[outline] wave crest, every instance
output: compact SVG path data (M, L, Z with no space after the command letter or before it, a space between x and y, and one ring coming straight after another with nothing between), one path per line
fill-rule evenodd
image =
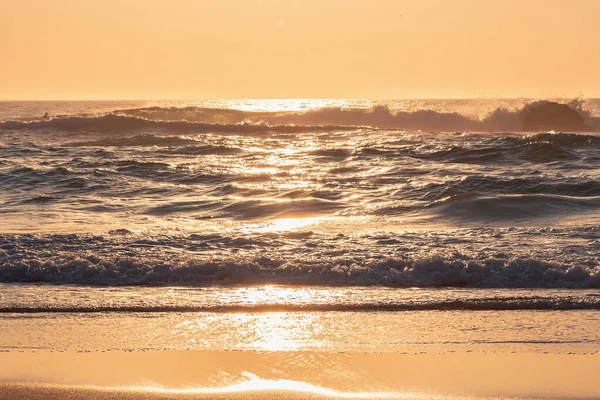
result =
M361 127L439 132L520 132L556 129L577 132L600 130L600 118L583 109L583 100L574 100L567 104L561 104L545 100L532 102L517 110L511 110L504 107L498 108L482 118L476 118L456 112L444 112L427 109L411 111L395 111L384 105L378 105L368 109L348 108L323 108L304 111L281 111L267 112L247 111L219 108L193 107L153 107L119 110L100 116L77 116L57 117L48 120L28 121L8 121L0 122L0 129L53 129L69 131L78 130L87 130L105 132L119 132L127 130L166 130L180 133L193 132L208 132L253 133L267 132L296 133L311 131L355 129ZM553 105L571 110L571 117L557 118L554 111L537 112ZM536 112L536 124L531 124L526 120ZM537 125L542 127L538 130L529 128Z
M351 262L333 257L319 261L287 260L264 257L230 258L213 257L209 259L195 258L162 259L150 258L142 254L136 257L118 257L102 256L90 254L67 257L50 257L23 259L19 260L12 257L0 257L0 282L44 282L56 284L110 285L258 285L266 284L336 286L436 287L540 288L600 288L600 271L590 267L572 266L535 259L506 259L466 260L462 257L437 257L408 260L401 258L362 261L358 259ZM261 243L237 240L233 245L248 248Z

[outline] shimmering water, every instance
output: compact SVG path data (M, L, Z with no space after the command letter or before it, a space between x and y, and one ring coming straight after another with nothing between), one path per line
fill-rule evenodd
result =
M331 284L338 285L533 287L598 287L598 211L600 207L599 160L600 138L592 133L519 132L527 100L417 101L246 101L183 103L114 102L2 103L0 129L0 231L0 281L100 284ZM578 110L590 127L598 123L598 102L591 100Z
M84 351L131 350L208 350L221 351L242 350L417 353L469 352L473 351L500 352L528 351L560 353L600 353L599 315L600 297L594 291L568 290L526 290L454 289L448 290L320 287L308 288L270 286L227 288L136 287L94 288L75 286L0 285L2 331L0 348L6 351L27 350Z
M457 100L403 101L270 101L154 102L46 102L0 103L0 283L0 307L4 348L72 348L73 341L85 348L184 348L259 349L260 328L240 331L229 339L222 334L243 326L274 326L274 332L295 332L302 337L285 338L274 349L344 349L356 344L373 350L405 351L408 345L422 345L425 350L451 343L472 346L483 343L561 351L596 351L598 344L600 209L600 136L593 132L524 132L523 116L533 105L527 100ZM581 107L571 103L589 128L599 129L600 101L590 100ZM136 339L127 332L154 331L156 335ZM59 326L78 326L73 335ZM87 346L82 338L101 335ZM59 340L47 329L60 331ZM436 331L442 321L447 330Z

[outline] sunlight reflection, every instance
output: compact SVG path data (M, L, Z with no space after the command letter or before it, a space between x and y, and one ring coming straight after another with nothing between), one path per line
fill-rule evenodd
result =
M317 217L297 217L281 218L262 223L249 223L243 225L243 230L248 232L269 233L283 233L318 225L326 221L331 221L336 219L336 217L330 216L321 216ZM306 201L310 199L295 200L283 199L271 199L274 201L280 203L299 201Z
M312 314L306 314L299 316L293 313L283 312L267 312L269 313L251 314L239 314L232 316L236 321L236 325L244 327L240 335L240 340L246 342L247 347L255 350L266 351L296 351L305 349L309 347L320 347L318 342L319 332L322 327L319 320L319 316Z
M284 304L292 302L305 303L311 303L313 298L313 292L306 288L301 288L281 287L270 285L250 288L242 288L238 289L239 295L244 297L248 304Z
M228 394L263 391L282 391L311 394L321 396L339 398L384 398L407 399L415 399L432 398L423 394L407 392L345 392L317 385L307 382L282 379L266 379L248 372L243 372L241 382L228 386L221 387L195 388L184 388L180 389L155 386L129 386L112 388L108 387L101 387L89 385L84 388L105 391L138 392L147 392L171 394L187 394L191 395L212 394Z
M183 342L209 346L220 341L235 342L235 348L268 351L287 351L325 348L329 346L324 339L326 321L329 314L302 312L285 312L286 305L295 304L300 307L310 305L327 303L331 294L326 290L303 289L265 285L267 286L240 288L235 290L231 297L230 301L243 307L261 305L267 306L265 311L232 313L201 313L174 326L171 333Z
M306 218L281 218L273 221L267 224L262 230L263 232L267 232L288 231L309 226L315 225L324 220L326 217L310 217Z
M246 111L262 111L279 112L302 111L319 108L334 107L348 107L357 106L358 102L354 102L349 100L329 99L245 99L243 100L211 101L202 103L204 107L223 108L228 107L235 109ZM376 102L368 101L366 103L370 106Z
M281 379L265 379L250 373L246 372L241 375L248 380L230 386L218 388L206 388L173 390L158 388L148 389L159 392L168 392L198 394L213 394L243 392L262 391L286 391L307 393L324 396L342 398L388 398L392 397L397 398L416 398L415 394L383 392L343 392L305 382Z

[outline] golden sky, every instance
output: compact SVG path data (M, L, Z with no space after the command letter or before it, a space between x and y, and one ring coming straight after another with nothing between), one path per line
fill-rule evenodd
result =
M600 0L0 0L0 99L185 99L238 98L364 98L539 97L600 96Z

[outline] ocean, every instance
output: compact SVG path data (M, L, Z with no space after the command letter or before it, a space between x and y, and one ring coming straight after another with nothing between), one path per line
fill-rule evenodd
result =
M540 101L482 99L478 100L396 100L392 101L308 100L0 102L0 351L47 350L107 351L114 350L291 350L401 352L479 351L585 353L600 351L600 136L594 133L523 131L523 112ZM600 130L600 99L572 103L589 127Z

